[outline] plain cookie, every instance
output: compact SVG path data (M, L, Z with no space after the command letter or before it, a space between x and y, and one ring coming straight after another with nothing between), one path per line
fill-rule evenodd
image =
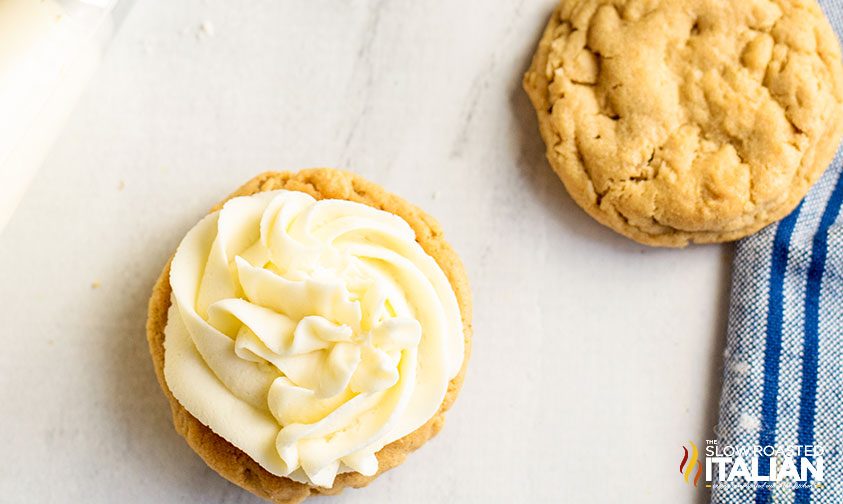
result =
M838 41L815 0L563 0L550 19L523 84L535 107L550 163L575 201L599 222L637 241L650 245L681 247L690 243L725 242L747 236L791 213L831 161L843 132L843 71Z

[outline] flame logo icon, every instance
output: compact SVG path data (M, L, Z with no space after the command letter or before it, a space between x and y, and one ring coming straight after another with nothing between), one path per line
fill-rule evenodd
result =
M696 467L696 473L693 480L693 483L696 488L701 475L701 465L698 459L699 454L697 446L693 442L689 441L691 448L690 455L687 447L683 446L684 454L679 467L680 471L680 474L683 474L685 482L689 484L691 475L694 471Z

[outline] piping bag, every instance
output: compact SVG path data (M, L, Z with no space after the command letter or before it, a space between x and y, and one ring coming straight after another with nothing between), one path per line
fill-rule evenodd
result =
M2 39L0 46L0 234L8 222L74 106L97 67L116 30L133 2L129 0L0 0L0 32Z

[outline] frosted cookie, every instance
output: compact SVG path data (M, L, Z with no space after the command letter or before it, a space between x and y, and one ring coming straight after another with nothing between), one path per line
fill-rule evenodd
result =
M681 247L685 244L730 241L750 234L792 212L832 159L843 131L843 72L837 38L815 1L759 0L563 0L549 21L523 84L535 107L550 163L575 201L599 222L637 241L650 245Z
M296 173L265 173L247 183L189 231L159 278L150 301L147 335L158 380L170 403L176 429L211 468L235 484L276 503L297 503L314 494L336 494L346 487L362 487L403 460L438 432L461 387L470 349L471 311L469 287L461 262L445 240L437 223L420 209L351 173L317 168Z

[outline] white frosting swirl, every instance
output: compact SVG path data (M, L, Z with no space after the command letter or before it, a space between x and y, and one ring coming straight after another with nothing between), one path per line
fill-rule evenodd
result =
M170 278L174 297L165 334L165 376L168 387L187 411L274 474L330 488L338 472L354 471L371 476L378 471L377 450L417 429L435 415L446 394L449 381L459 373L464 356L463 330L456 296L442 269L416 242L414 232L402 218L361 204L342 200L317 200L302 192L274 191L233 199L195 226L181 242L172 264Z

